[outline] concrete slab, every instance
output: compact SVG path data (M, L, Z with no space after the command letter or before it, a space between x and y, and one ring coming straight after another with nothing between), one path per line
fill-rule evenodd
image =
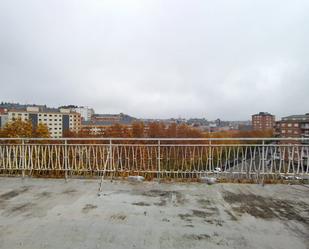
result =
M283 248L304 249L309 248L308 236L309 232L309 186L291 185L269 185L221 184L209 185L194 183L168 183L160 184L153 182L132 183L117 181L113 182L107 181L103 182L102 194L98 196L99 180L69 180L66 184L65 180L47 179L33 179L7 178L1 177L0 182L0 248L25 248L29 249L44 248L111 248L115 249L142 248L248 248L271 248L276 249Z

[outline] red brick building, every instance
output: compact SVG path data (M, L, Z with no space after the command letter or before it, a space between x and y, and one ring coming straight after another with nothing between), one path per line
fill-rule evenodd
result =
M274 129L275 127L275 116L267 112L260 112L260 113L252 115L252 126L253 130L267 130Z
M0 108L0 115L7 114L8 111L7 108Z
M277 122L276 125L276 132L279 137L290 137L294 138L309 137L309 113L308 113L304 115L293 115L282 118L282 120Z

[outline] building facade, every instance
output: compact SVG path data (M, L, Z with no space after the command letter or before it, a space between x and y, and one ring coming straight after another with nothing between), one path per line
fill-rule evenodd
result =
M51 137L56 138L62 138L66 131L79 132L81 128L81 115L72 111L68 109L62 109L44 108L42 109L38 107L28 107L24 110L8 110L8 122L20 119L24 121L29 120L34 128L40 123L47 125Z
M8 115L6 114L0 114L0 128L3 128L5 126L8 121Z
M137 120L137 119L126 114L121 113L119 114L94 114L91 119L92 124L93 123L100 122L104 122L108 124L117 124L115 123L124 124L128 124L133 122Z
M293 115L285 117L283 117L280 122L279 120L276 124L276 132L277 136L281 137L290 138L288 137L295 138L309 137L309 113L306 114L302 115Z
M104 136L107 129L113 125L118 124L125 126L126 128L130 130L131 128L132 123L138 119L122 113L119 114L96 114L92 115L92 117L90 121L82 121L82 125L81 129L82 133L83 133L100 136Z
M272 130L274 129L276 124L275 121L275 116L267 112L260 112L260 113L252 115L252 126L253 130L257 130L261 131L268 130Z
M0 128L3 128L7 122L8 121L8 117L7 110L8 112L7 108L1 108L0 106Z
M83 121L90 121L95 112L94 113L94 109L87 107L80 106L82 107L77 107L72 109L73 111L78 113L80 114Z

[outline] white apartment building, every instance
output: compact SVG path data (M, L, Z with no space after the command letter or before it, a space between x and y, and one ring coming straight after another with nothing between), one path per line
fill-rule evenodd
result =
M8 121L8 115L6 114L0 114L0 128L3 128Z
M27 110L10 110L8 113L8 121L12 121L18 119L20 119L24 121L29 120L32 122L33 127L35 127L40 123L47 125L51 137L56 138L61 138L66 131L71 131L76 132L80 131L81 127L81 115L78 113L72 112L68 109L50 109L46 108L42 110L38 107L27 107Z
M82 106L80 107L75 108L71 109L75 112L76 112L80 114L82 119L84 120L82 121L90 121L92 116L93 114L94 116L94 109L92 108Z

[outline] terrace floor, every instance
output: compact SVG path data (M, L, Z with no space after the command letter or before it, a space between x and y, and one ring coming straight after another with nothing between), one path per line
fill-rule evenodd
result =
M0 177L0 248L25 248L29 249L44 248L111 248L115 249L146 248L259 248L278 249L283 248L304 249L309 248L309 185L267 185L223 184L207 185L196 183L163 183L159 184L155 182L133 183L118 181L104 181L101 196L98 195L98 186L99 180L85 180L71 179L66 182L62 179L25 179Z

